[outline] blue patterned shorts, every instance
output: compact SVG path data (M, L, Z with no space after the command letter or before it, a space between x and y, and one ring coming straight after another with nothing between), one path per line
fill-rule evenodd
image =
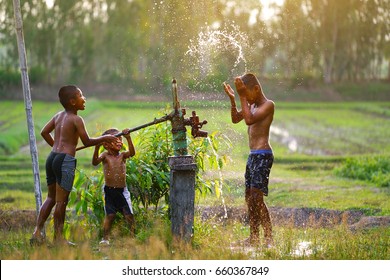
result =
M248 158L246 167L245 178L245 184L246 188L253 187L260 189L266 197L268 194L268 189L269 177L271 169L273 164L274 158L272 150L252 150Z

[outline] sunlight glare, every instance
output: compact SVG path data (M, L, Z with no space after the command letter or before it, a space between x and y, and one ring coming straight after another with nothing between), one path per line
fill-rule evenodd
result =
M54 0L45 0L47 6L50 10L54 5Z
M273 17L275 13L275 9L273 7L274 4L278 6L282 6L284 2L284 0L258 0L260 1L262 5L261 18L265 21L269 21Z

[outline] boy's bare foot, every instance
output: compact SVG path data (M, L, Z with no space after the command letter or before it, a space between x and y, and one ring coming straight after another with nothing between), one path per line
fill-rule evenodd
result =
M99 242L99 245L104 246L109 246L110 244L109 240L103 239Z
M264 242L264 247L268 249L270 249L274 247L274 242L272 238L266 238Z
M77 246L77 244L73 242L69 241L65 239L57 239L59 240L54 240L54 245L59 246L66 246L73 247Z
M33 233L32 237L29 240L31 246L38 246L42 245L45 241L44 235L43 237L42 235L37 233Z
M33 236L33 238L32 236L29 240L30 244L30 246L39 246L43 244L44 243L44 239L37 238Z
M233 246L250 247L259 247L260 245L260 243L258 239L253 239L255 238L248 237L247 239L235 242L233 245Z

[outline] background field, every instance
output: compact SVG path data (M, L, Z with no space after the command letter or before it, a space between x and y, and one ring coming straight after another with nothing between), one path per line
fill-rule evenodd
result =
M270 192L267 203L275 217L284 209L296 214L297 210L318 211L348 211L366 216L385 217L390 216L389 187L379 185L373 181L339 176L335 171L346 163L346 159L374 158L380 156L388 157L390 153L390 102L337 102L330 103L278 102L272 130L271 141L275 154L275 161L270 180ZM10 211L35 210L33 182L23 101L1 101L0 106L1 155L0 168L0 196L4 237L8 240L0 249L3 258L33 258L32 251L28 250L19 255L15 251L15 243L27 242L33 221L20 221L22 232L11 238L4 230L4 222ZM203 127L210 133L217 131L221 146L219 152L229 158L222 170L209 170L204 176L219 178L222 184L222 196L218 197L214 193L197 197L196 209L224 209L231 210L233 219L245 210L243 196L243 175L248 152L246 127L243 123L234 125L230 121L229 109L225 101L193 101L181 103L188 113L195 109L201 119L207 119L208 124ZM166 112L170 102L136 102L100 101L90 98L87 102L86 110L79 113L84 119L91 137L110 127L124 128L137 126L150 121ZM291 251L298 241L304 239L324 240L331 235L341 236L351 233L343 228L335 230L294 229L294 222L287 228L275 220L277 240L290 239L289 246L272 253L257 253L249 258L301 258L306 256L292 256ZM356 246L361 246L376 236L378 252L373 255L361 250L356 254L339 255L335 248L312 255L307 258L356 258L381 259L389 256L388 227L374 229L350 235L351 241L357 239ZM39 153L41 182L44 199L46 194L44 162L50 149L41 139L39 131L48 119L61 108L57 103L36 101L33 109ZM248 233L248 227L240 222L217 228L213 222L201 220L202 212L197 212L195 242L201 248L210 242L210 236L226 230L231 233L225 242L244 238ZM86 149L78 153L78 167L87 173L96 170L90 165L92 149ZM217 248L202 253L196 252L200 258L217 258ZM233 253L229 251L223 258L248 258L247 252ZM95 239L90 254L84 258L101 258L103 252L93 253L97 245ZM344 242L334 236L326 245L331 247ZM121 258L124 256L106 252L108 258ZM158 258L173 258L165 250ZM162 238L167 234L163 226L160 233L156 234ZM67 258L70 256L57 255L51 252L53 258ZM179 255L174 258L193 258L185 255ZM145 258L157 257L140 254ZM137 149L137 137L135 132L134 137ZM140 256L138 252L130 258ZM148 151L136 150L142 154ZM203 236L208 236L206 243ZM38 254L35 258L43 258Z

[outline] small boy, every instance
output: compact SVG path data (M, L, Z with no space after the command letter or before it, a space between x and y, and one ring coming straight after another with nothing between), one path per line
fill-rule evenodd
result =
M126 160L135 155L135 150L129 133L129 129L125 129L121 132L127 140L128 146L128 150L124 152L120 152L123 145L121 136L117 137L115 142L111 143L104 143L103 146L107 150L99 155L99 146L95 146L92 163L95 166L103 162L103 170L105 182L104 190L105 204L105 214L106 214L103 226L103 238L100 243L102 245L109 245L109 234L117 212L121 212L123 215L128 225L132 236L135 234L135 223L129 191L126 185ZM120 132L116 129L109 129L102 134L105 135L114 135Z
M58 95L64 110L57 113L53 117L42 129L41 135L48 144L53 147L46 161L46 171L48 190L48 195L39 212L34 232L30 241L31 245L43 243L44 239L42 232L45 223L50 214L53 207L55 206L54 215L54 240L56 243L61 242L66 242L64 238L59 238L62 236L66 210L69 195L72 189L76 165L76 161L75 154L79 137L84 145L90 146L102 143L110 143L116 141L116 137L111 135L107 135L95 138L90 138L86 130L82 117L78 116L77 111L85 109L86 99L79 88L73 85L68 85L60 88ZM50 133L54 131L54 138Z
M264 201L264 196L268 196L268 189L269 177L274 158L272 148L269 141L270 126L273 120L275 105L273 101L268 99L264 94L260 83L255 75L251 73L248 73L235 79L235 86L238 93L241 105L241 110L237 111L234 92L230 85L224 83L224 90L231 102L231 118L233 123L237 123L244 120L248 127L249 145L250 152L247 163L245 175L245 198L248 208L248 212L250 227L250 238L245 242L254 245L258 245L259 241L259 226L261 225L264 231L265 245L268 247L273 245L272 226L269 211Z

